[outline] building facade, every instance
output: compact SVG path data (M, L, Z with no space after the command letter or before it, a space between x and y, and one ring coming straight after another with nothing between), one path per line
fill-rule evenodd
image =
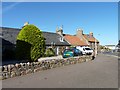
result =
M14 55L16 54L14 53L16 46L16 42L17 36L19 33L21 29L15 28L1 27L0 29L2 33L0 35L1 35L0 38L2 42L1 45L2 43L2 55L3 59L5 58L10 59L15 57ZM45 39L45 42L46 48L53 48L55 50L55 54L58 55L60 55L62 52L62 50L70 46L70 45L67 41L63 39L63 37L56 33L46 32L42 32Z
M82 29L78 29L76 33L76 36L81 40L89 45L89 48L90 46L93 50L97 49L98 52L99 49L99 41L94 37L92 32L91 32L88 34L84 34Z

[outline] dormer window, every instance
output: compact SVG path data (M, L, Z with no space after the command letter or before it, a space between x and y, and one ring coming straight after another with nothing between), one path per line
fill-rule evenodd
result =
M60 37L60 42L64 42L64 41L62 37Z

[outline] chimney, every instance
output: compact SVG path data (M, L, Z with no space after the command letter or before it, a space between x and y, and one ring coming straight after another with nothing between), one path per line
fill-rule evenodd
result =
M77 35L77 37L81 37L83 34L83 30L81 29L77 29L76 37Z
M56 29L56 33L60 35L63 35L63 28L62 27L58 28L58 26Z
M24 25L25 26L29 24L29 22L25 22Z
M26 26L27 25L29 25L29 22L25 22L22 28Z
M93 33L91 32L88 34L91 36L93 36Z

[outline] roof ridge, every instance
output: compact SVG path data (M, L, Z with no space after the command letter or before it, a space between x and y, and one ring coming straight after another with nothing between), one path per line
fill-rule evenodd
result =
M43 31L41 32L46 33L56 34L58 33L51 32Z
M5 27L0 27L1 28L13 29L20 29L22 28L17 28Z
M21 28L17 28L5 27L0 27L0 28L5 29L12 29L21 30L23 28L19 29ZM44 31L40 30L44 33L46 33L57 34L57 33Z

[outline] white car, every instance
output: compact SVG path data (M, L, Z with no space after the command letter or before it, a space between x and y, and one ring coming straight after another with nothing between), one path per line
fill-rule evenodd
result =
M84 55L90 55L94 52L93 51L90 47L75 47L78 49L83 52L81 53Z

